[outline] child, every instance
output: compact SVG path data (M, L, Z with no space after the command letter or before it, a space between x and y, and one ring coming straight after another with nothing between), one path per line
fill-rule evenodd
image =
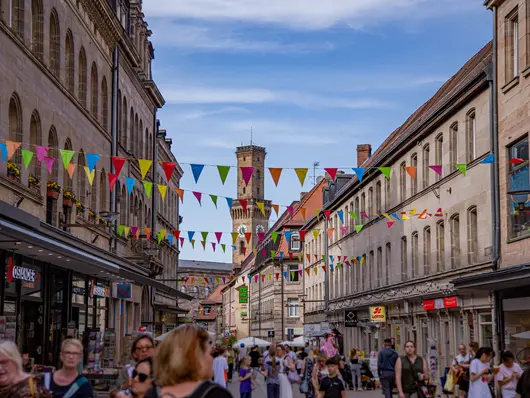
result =
M335 357L327 360L326 363L328 369L329 375L324 377L320 385L319 394L319 398L346 398L346 389L343 381L340 376L339 369L339 359Z
M245 356L242 360L241 363L239 375L240 385L240 398L251 398L252 386L252 382L253 372L251 368L250 369L251 359L249 356Z

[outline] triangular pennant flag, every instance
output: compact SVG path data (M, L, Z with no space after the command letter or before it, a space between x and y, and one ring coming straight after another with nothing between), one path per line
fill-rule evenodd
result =
M328 221L330 220L331 211L329 210L324 210L324 213Z
M179 188L175 188L175 190L181 201L181 203L183 203L184 197L184 190Z
M307 262L308 264L311 263L310 254L306 254Z
M259 209L264 216L265 216L265 213L264 202L256 202L256 204Z
M265 233L263 232L258 232L257 234L259 243L263 242Z
M166 232L166 230L162 230L164 229L160 230L157 236L158 245L159 244L160 244L162 240L163 239L164 239Z
M494 154L492 153L490 154L479 163L481 164L490 164L494 163Z
M302 253L298 253L297 256L299 263L303 262L302 261Z
M226 244L221 244L221 248L222 248L224 254L226 251ZM224 280L224 278L222 279ZM222 282L224 283L224 281Z
M306 268L306 273L309 278L310 275L310 268Z
M198 180L203 170L204 166L205 165L199 164L192 164L190 165L195 182L196 183L198 183Z
M276 250L270 250L271 258L275 258L276 256Z
M239 199L239 202L241 205L244 213L246 213L247 209L248 202L247 200Z
M162 201L165 201L165 198L167 190L167 185L159 184L157 184L160 195L162 199Z
M323 266L321 267L324 272L326 272L326 266Z
M455 166L465 177L467 170L467 164L455 164Z
M37 158L38 162L41 163L44 159L44 158L47 154L49 150L49 147L46 147L37 145L36 147L35 145L35 151ZM7 155L7 151L6 153L5 157Z
M237 233L239 232L231 232L232 240L232 244L235 245L235 243L239 234Z
M114 173L119 176L123 167L125 163L126 159L122 157L118 157L114 156L113 158L112 156L112 161L114 168Z
M131 232L132 236L133 236L137 239L138 239L139 233L139 228L136 226L131 226Z
M443 213L441 208L438 208L437 212L433 215L436 217L443 217Z
M356 213L352 211L351 211L348 213L350 216L351 217L358 221L359 219Z
M8 151L7 160L10 160L11 158L19 147L21 146L21 142L16 142L7 140L5 143L7 147Z
M395 213L393 213L392 216L399 221L401 220L397 214Z
M339 210L338 212L337 210L337 214L342 224L344 224L344 214L343 210Z
M84 169L88 179L90 185L92 185L93 182L95 177L95 170L92 170L92 172L90 172L87 166L84 166ZM50 158L45 157L47 158L44 159L45 161L46 164L46 160Z
M291 218L292 218L294 210L295 209L291 206L287 206L287 210Z
M7 146L4 144L0 143L0 150L1 158L0 158L2 162L5 162L7 158L7 151L8 153Z
M342 226L340 229L343 237L345 235L348 229L348 226L346 225L347 226Z
M418 218L421 219L426 219L427 217L427 210L425 209L419 216L418 214Z
M360 213L361 215L362 216L369 219L369 215L365 212L363 211Z
M223 185L224 185L229 171L230 170L230 166L226 166L218 165L217 167L219 175Z
M72 163L70 163L67 168L68 175L70 176L70 179L73 179L73 175L75 170L76 165Z
M389 228L395 223L392 221L388 221L387 224L388 228Z
M118 225L118 232L119 236L123 236L124 232L124 230L125 226L123 225Z
M202 193L193 191L192 194L193 192L193 194L196 198L201 206L202 206L201 200L202 198Z
M335 229L336 228L327 228L328 239L330 239L331 238L333 233Z
M279 205L275 204L272 204L271 206L274 210L277 216L279 215Z
M216 240L217 238L217 243L221 244L220 243L220 239L221 241L222 235L224 233L220 232L215 232Z
M152 160L142 159L138 159L138 162L141 173L141 176L142 180L145 179L146 176L152 164Z
M383 216L389 220L392 221L391 217L386 213L382 213Z
M382 172L385 177L390 180L391 168L392 167L378 167L378 170Z
M434 171L439 175L441 176L442 174L442 165L433 165L429 166L430 169Z
M193 240L190 240L190 245L191 243L193 250L194 248L195 240L191 239Z
M509 164L513 164L515 165L519 164L524 163L524 159L520 158L512 158L511 160L510 158Z
M287 280L287 275L289 274L285 271L284 270L283 275L284 279Z
M232 210L233 199L231 198L225 197L227 198L225 198L230 211Z
M364 225L356 225L355 228L357 233L358 233L363 229Z
M208 237L209 232L201 232L201 235L203 239L203 241L206 241L207 239L207 235Z
M292 235L292 231L284 231L283 234L287 242L289 242L291 238Z
M100 155L95 153L86 153L85 155L86 161L86 165L88 168L90 172L92 172L100 158Z
M362 182L363 177L365 172L365 169L363 168L352 168L352 169L357 176L360 183L361 182Z
M70 150L63 149L59 149L59 151L61 155L64 167L66 169L71 161L75 153L74 151Z
M278 186L279 181L281 174L283 170L282 168L269 168L269 171L273 180L275 184L275 186Z
M129 195L131 194L135 184L136 180L136 179L128 177L125 179L126 183L127 190Z
M273 231L275 232L271 232L271 237L273 241L273 242L275 245L279 234L280 233Z
M279 273L275 273L275 277L277 281L279 278Z
M318 238L320 231L319 229L313 229L312 231L314 238L315 241Z
M307 231L305 230L301 230L299 231L300 241L303 242L305 241L305 236Z
M166 178L168 182L170 181L176 167L176 163L174 162L162 162L161 164L163 168Z
M203 245L203 250L205 250L206 242L205 241L201 241L202 247Z
M318 269L319 268L315 267L312 269L314 270L314 274L317 275L318 273Z
M410 220L411 218L405 214L402 215L402 220Z
M46 157L44 158L44 162L48 171L49 175L53 173L53 167L55 160L54 158ZM89 184L92 185L92 182ZM93 182L93 178L92 176L92 180Z
M150 198L152 190L153 183L148 181L143 181L143 185L146 193L147 198Z
M124 228L124 234L125 238L128 238L131 228L132 227L126 226Z
M31 161L33 157L34 153L28 150L22 149L21 152L23 160L24 165L26 169L28 168Z
M245 232L244 234L247 244L249 244L252 236L252 233L250 232Z
M261 277L262 282L266 281L265 280L265 274L262 274Z
M179 239L180 237L180 230L173 230L173 232L172 232L174 237L176 238L174 239Z
M152 230L153 229L145 227L147 228L144 228L144 232L146 236L146 239L149 241L151 237Z
M324 168L324 169L329 175L333 181L337 178L336 177L338 169L336 168Z
M216 243L215 242L211 242L212 247L214 252L215 252L216 248Z
M307 168L295 168L295 171L300 183L302 187L304 185L308 170Z
M108 173L108 175L107 173L108 181L110 192L112 192L114 187L117 180L117 176L116 174Z
M248 185L252 176L254 169L253 167L241 167L240 170L241 168L242 177L245 183L245 185Z
M217 202L218 196L216 195L211 194L209 195L216 208L217 208Z
M414 179L416 175L417 171L417 167L413 166L408 166L404 168L406 169L406 171L412 179Z
M409 212L412 216L413 215L416 213L417 209L418 208L415 208L413 209Z
M193 240L193 239L195 232L196 231L188 231L188 239L189 241Z

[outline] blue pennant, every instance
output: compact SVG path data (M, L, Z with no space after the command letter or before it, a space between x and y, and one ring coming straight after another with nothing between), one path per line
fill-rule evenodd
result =
M343 210L339 210L338 212L337 210L337 213L342 224L344 224L344 214Z
M226 197L225 200L226 198L227 204L228 205L230 212L232 209L233 199L231 198Z
M292 234L292 231L285 231L284 234L286 241L289 242Z
M192 240L195 233L194 231L188 231L188 239L191 241Z
M5 144L0 144L1 160L3 162L5 162L7 158L8 152L7 145Z
M481 164L490 164L494 163L494 154L492 153L490 154L479 163Z
M200 176L203 170L204 166L205 165L197 164L191 164L192 173L195 181L197 183Z
M100 156L99 154L91 153L87 153L85 154L87 166L89 170L89 172L92 172L100 158Z
M361 183L364 175L365 169L363 168L352 168L353 172L354 171L358 178Z
M129 196L131 194L135 184L136 180L136 179L128 177L124 180L126 180L126 185Z

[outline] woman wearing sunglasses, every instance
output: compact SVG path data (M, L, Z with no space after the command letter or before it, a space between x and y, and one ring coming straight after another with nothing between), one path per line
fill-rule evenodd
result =
M128 387L127 389L114 394L111 393L111 397L118 398L125 398L129 397L146 398L148 395L148 391L154 386L153 379L153 363L151 358L146 358L137 362L137 363L131 373L128 383Z

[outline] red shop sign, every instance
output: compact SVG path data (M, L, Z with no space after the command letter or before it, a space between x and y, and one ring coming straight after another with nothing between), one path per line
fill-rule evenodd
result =
M452 297L448 297L444 298L444 308L456 308L460 305L458 305L458 300L457 296L450 296Z
M423 307L426 312L431 310L444 308L446 309L455 308L459 307L458 296L447 297L442 299L438 299L424 300L423 303Z
M435 308L434 300L424 300L423 305L423 307L425 311L434 310Z

